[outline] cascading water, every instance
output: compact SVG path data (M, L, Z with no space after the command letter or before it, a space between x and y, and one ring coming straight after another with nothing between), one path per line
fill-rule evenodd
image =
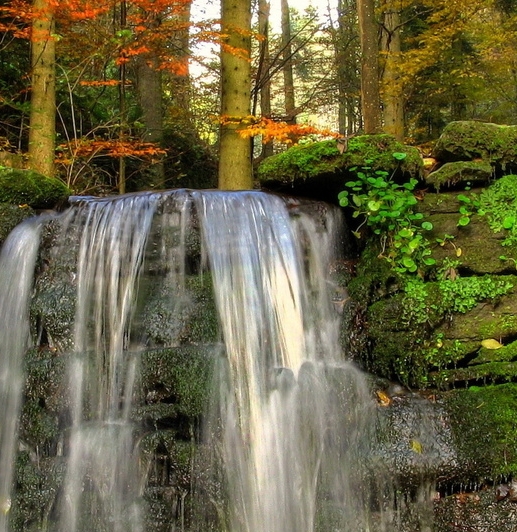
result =
M20 407L23 385L23 355L28 347L29 335L28 319L30 294L32 286L33 273L39 244L39 233L41 224L31 220L16 228L4 244L0 258L0 409L3 417L0 427L0 531L5 532L7 528L7 517L10 510L14 460L17 448L17 439Z
M215 477L222 479L211 504L217 505L218 525L200 525L193 516L189 522L180 521L182 531L228 530L232 532L288 532L393 530L382 520L383 503L371 496L363 463L368 454L374 422L373 406L362 374L341 360L338 316L333 307L329 271L339 257L341 219L337 210L320 204L309 217L298 202L259 192L175 191L96 200L79 198L76 205L52 221L59 227L49 262L68 254L75 256L64 275L75 288L75 317L70 344L54 341L67 365L65 383L67 413L62 416L57 457L64 468L52 507L45 514L45 529L62 532L91 531L153 530L146 520L143 494L149 470L141 456L139 427L133 420L143 350L153 347L142 314L146 297L158 283L167 295L160 316L171 315L165 341L172 347L182 344L182 320L193 306L185 289L185 270L211 270L223 349L215 349L214 391L201 445L211 447ZM8 530L5 517L8 513L22 382L21 360L28 338L28 309L37 245L37 224L29 224L14 233L4 249L5 264L0 273L16 281L3 281L0 296L4 317L0 339L3 351L0 405L8 411L11 428L0 427L2 476L0 532ZM197 223L202 241L201 264L193 268L185 250Z
M230 502L228 524L231 532L309 532L315 530L317 493L322 467L338 450L331 438L340 428L331 426L331 412L336 402L326 374L339 357L337 314L332 311L328 285L328 268L338 259L336 240L339 236L337 216L335 210L319 214L325 218L319 223L302 215L292 221L284 202L278 197L252 193L214 194L194 194L202 226L202 232L214 281L216 300L227 358L216 377L219 393L219 407L215 417L222 425L218 439L212 445L219 448ZM356 391L362 386L359 376L354 374ZM356 407L364 408L364 401Z

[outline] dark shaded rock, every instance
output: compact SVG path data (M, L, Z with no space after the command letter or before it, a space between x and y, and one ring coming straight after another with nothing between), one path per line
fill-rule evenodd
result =
M10 232L20 223L27 218L34 215L34 210L27 206L22 206L5 203L0 203L0 246L4 242Z
M464 187L468 185L481 186L489 183L493 176L494 172L492 167L488 162L480 161L458 161L444 164L437 170L428 174L425 180L426 184L431 186L436 190L447 188L460 187Z
M507 500L497 502L491 488L481 486L479 491L465 491L442 497L434 503L434 519L433 532L491 532L500 531L510 532L514 531L517 520L517 505Z

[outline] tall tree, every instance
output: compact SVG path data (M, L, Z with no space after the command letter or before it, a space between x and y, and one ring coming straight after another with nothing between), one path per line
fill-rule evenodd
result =
M281 18L282 40L281 38L283 66L282 68L284 83L284 91L285 113L287 123L296 123L296 110L293 65L293 55L291 29L291 21L288 0L281 0Z
M31 41L32 45L31 56L31 79L32 83L30 109L29 152L30 167L44 175L53 176L55 171L54 159L55 155L55 128L56 106L55 77L55 40L53 35L54 31L54 4L46 0L33 0L33 17Z
M259 59L254 94L254 100L252 112L253 116L257 114L257 99L260 94L260 111L262 116L270 118L272 113L271 102L271 89L270 66L271 59L270 55L269 38L269 27L270 5L267 0L259 0L258 7L258 27L261 38L259 45ZM263 158L273 155L273 142L264 142L262 148L262 152L260 157Z
M239 129L243 127L243 122L249 117L251 110L250 92L251 88L251 0L221 0L221 27L223 38L221 49L221 112L222 120L220 134L219 163L219 188L235 190L253 188L253 184L250 140L239 135Z
M398 79L398 63L400 59L401 47L401 37L400 32L401 24L400 13L392 0L384 0L382 14L383 18L381 38L381 49L383 54L384 62L382 72L382 96L384 127L384 131L396 137L399 141L403 141L404 137L404 100L402 86Z
M359 60L358 37L358 32L356 16L356 0L337 0L337 21L329 27L333 49L334 61L335 88L337 88L338 124L339 134L347 136L353 134L359 127L359 110L360 104L358 96L360 92Z
M357 0L357 7L361 48L361 103L363 119L363 125L365 133L369 134L378 133L381 128L381 113L380 96L379 67L378 60L379 56L378 37L378 25L375 18L375 0Z

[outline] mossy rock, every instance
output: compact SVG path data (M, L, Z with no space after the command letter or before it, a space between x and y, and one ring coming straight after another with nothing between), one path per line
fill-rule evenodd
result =
M195 418L201 415L205 409L208 398L212 369L214 361L214 346L184 346L175 348L151 350L146 351L142 354L141 387L141 399L147 406L139 409L137 416L155 425L159 419L167 418L171 421L178 416L183 416L187 418Z
M4 242L10 232L20 223L27 218L34 215L33 209L28 206L23 206L6 203L0 203L0 246Z
M445 408L449 416L459 460L464 471L463 479L469 479L476 483L480 483L486 480L498 481L502 478L517 474L517 383L476 387L448 392L443 398Z
M446 163L437 170L427 175L425 182L436 190L445 188L464 187L468 185L481 186L489 183L493 178L494 172L492 167L488 162L480 161L458 161Z
M482 346L482 341L489 338L512 339L517 333L517 298L514 293L517 280L514 276L486 276L461 278L431 282L415 281L396 294L371 304L366 311L366 326L370 344L369 352L363 356L366 369L386 378L396 379L406 385L424 388L431 386L450 387L454 382L482 378L481 368L464 370ZM507 372L505 380L511 379L516 374Z
M56 178L44 176L36 172L29 170L14 169L3 167L0 170L0 201L4 203L8 203L16 205L27 205L34 208L53 208L57 205L66 201L71 192L65 184L60 180Z
M400 143L393 136L382 134L357 136L349 139L345 150L341 152L336 141L332 140L294 146L286 151L265 159L257 168L257 176L261 186L267 189L336 202L336 195L342 190L347 172L350 168L368 165L374 169L384 170L406 176L420 176L423 168L423 162L417 149ZM404 160L399 161L393 157L393 153L402 152L408 154Z
M473 121L456 121L448 124L444 129L433 150L433 156L441 162L466 161L481 159L485 162L504 170L509 170L517 167L517 126L509 126Z

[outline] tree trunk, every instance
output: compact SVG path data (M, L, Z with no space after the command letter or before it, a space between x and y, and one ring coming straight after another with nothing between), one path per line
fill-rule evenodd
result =
M358 42L355 0L338 0L337 5L337 28L332 35L334 50L336 78L336 84L338 92L338 125L340 134L348 136L354 133L359 128L358 117L360 102L358 96L360 89L360 77L357 73L359 69L358 60Z
M262 116L267 117L271 117L271 91L270 68L269 33L269 23L270 5L267 0L259 0L259 12L258 17L259 33L262 37L259 46L259 64L257 76L256 86L260 95L260 111ZM271 141L263 144L260 160L273 155L273 144ZM252 114L256 115L256 104Z
M227 36L221 50L221 109L222 123L220 133L219 168L219 188L229 190L241 190L253 188L253 183L251 157L251 144L248 138L241 137L238 130L242 127L243 121L250 115L251 109L250 95L251 73L250 55L251 49L251 0L222 0L221 7L221 19L222 33Z
M138 100L141 111L141 118L143 125L142 141L149 142L161 145L163 138L163 115L162 92L162 77L161 73L158 69L158 60L153 53L138 55L136 62L136 68L137 90ZM145 184L152 189L165 188L164 166L162 161L158 161L151 166L146 172Z
M55 172L55 131L56 109L55 82L55 41L53 37L54 20L53 7L45 0L34 0L33 9L35 17L32 26L32 49L31 53L32 83L30 110L29 153L30 167L34 170L48 176L53 176Z
M383 16L383 28L381 38L381 47L385 57L385 62L382 75L383 95L383 107L384 129L385 132L394 136L400 141L404 141L404 99L402 89L402 84L398 78L397 69L397 62L399 58L401 50L400 25L400 13L393 8L389 8L389 3L386 4Z
M288 0L281 0L281 7L282 49L284 89L285 109L287 123L296 123L296 114L294 82L292 54L292 47L291 26Z
M375 17L375 0L357 0L357 5L361 51L361 103L363 118L364 130L366 134L373 134L378 133L381 129L381 118L379 74L378 57L379 53L378 44L378 27Z

